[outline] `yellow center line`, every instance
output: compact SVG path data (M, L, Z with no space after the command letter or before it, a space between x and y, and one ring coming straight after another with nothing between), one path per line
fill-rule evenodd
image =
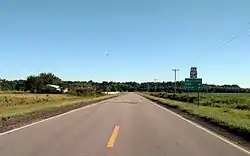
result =
M111 136L108 142L107 146L108 148L112 148L113 147L119 131L119 126L115 126L115 127Z

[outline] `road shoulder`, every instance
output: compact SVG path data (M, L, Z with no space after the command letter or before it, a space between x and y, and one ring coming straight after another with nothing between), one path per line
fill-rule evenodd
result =
M237 146L241 147L239 148L243 147L243 151L245 149L247 149L248 154L250 154L250 141L239 135L237 135L218 125L209 120L202 118L199 117L195 115L191 114L184 110L177 107L175 107L166 103L162 103L157 100L156 100L150 96L143 94L138 94L145 98L153 102L159 106L180 116L189 121L199 125L208 131L210 131L213 133L218 134L218 136L226 140L228 140Z

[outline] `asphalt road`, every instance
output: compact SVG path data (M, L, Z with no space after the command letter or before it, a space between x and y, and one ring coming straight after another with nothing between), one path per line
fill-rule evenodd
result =
M32 125L19 130L15 130L9 133L0 135L0 156L224 156L247 156L249 154L192 124L173 114L157 106L152 102L132 93L118 97L87 107L79 109L73 112Z

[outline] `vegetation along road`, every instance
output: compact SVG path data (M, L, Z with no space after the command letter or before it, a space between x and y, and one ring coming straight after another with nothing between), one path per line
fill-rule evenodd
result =
M67 94L34 94L23 92L13 92L15 93L7 92L0 92L0 130L1 132L38 120L49 117L66 112L70 110L78 108L84 106L116 96L117 95L104 95L104 94L84 96L78 96Z

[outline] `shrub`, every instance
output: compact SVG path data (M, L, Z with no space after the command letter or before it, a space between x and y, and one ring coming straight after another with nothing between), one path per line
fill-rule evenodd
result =
M78 96L92 96L98 94L102 94L100 93L96 93L94 89L90 87L77 87L79 88L71 89L69 90L68 94L70 94Z

